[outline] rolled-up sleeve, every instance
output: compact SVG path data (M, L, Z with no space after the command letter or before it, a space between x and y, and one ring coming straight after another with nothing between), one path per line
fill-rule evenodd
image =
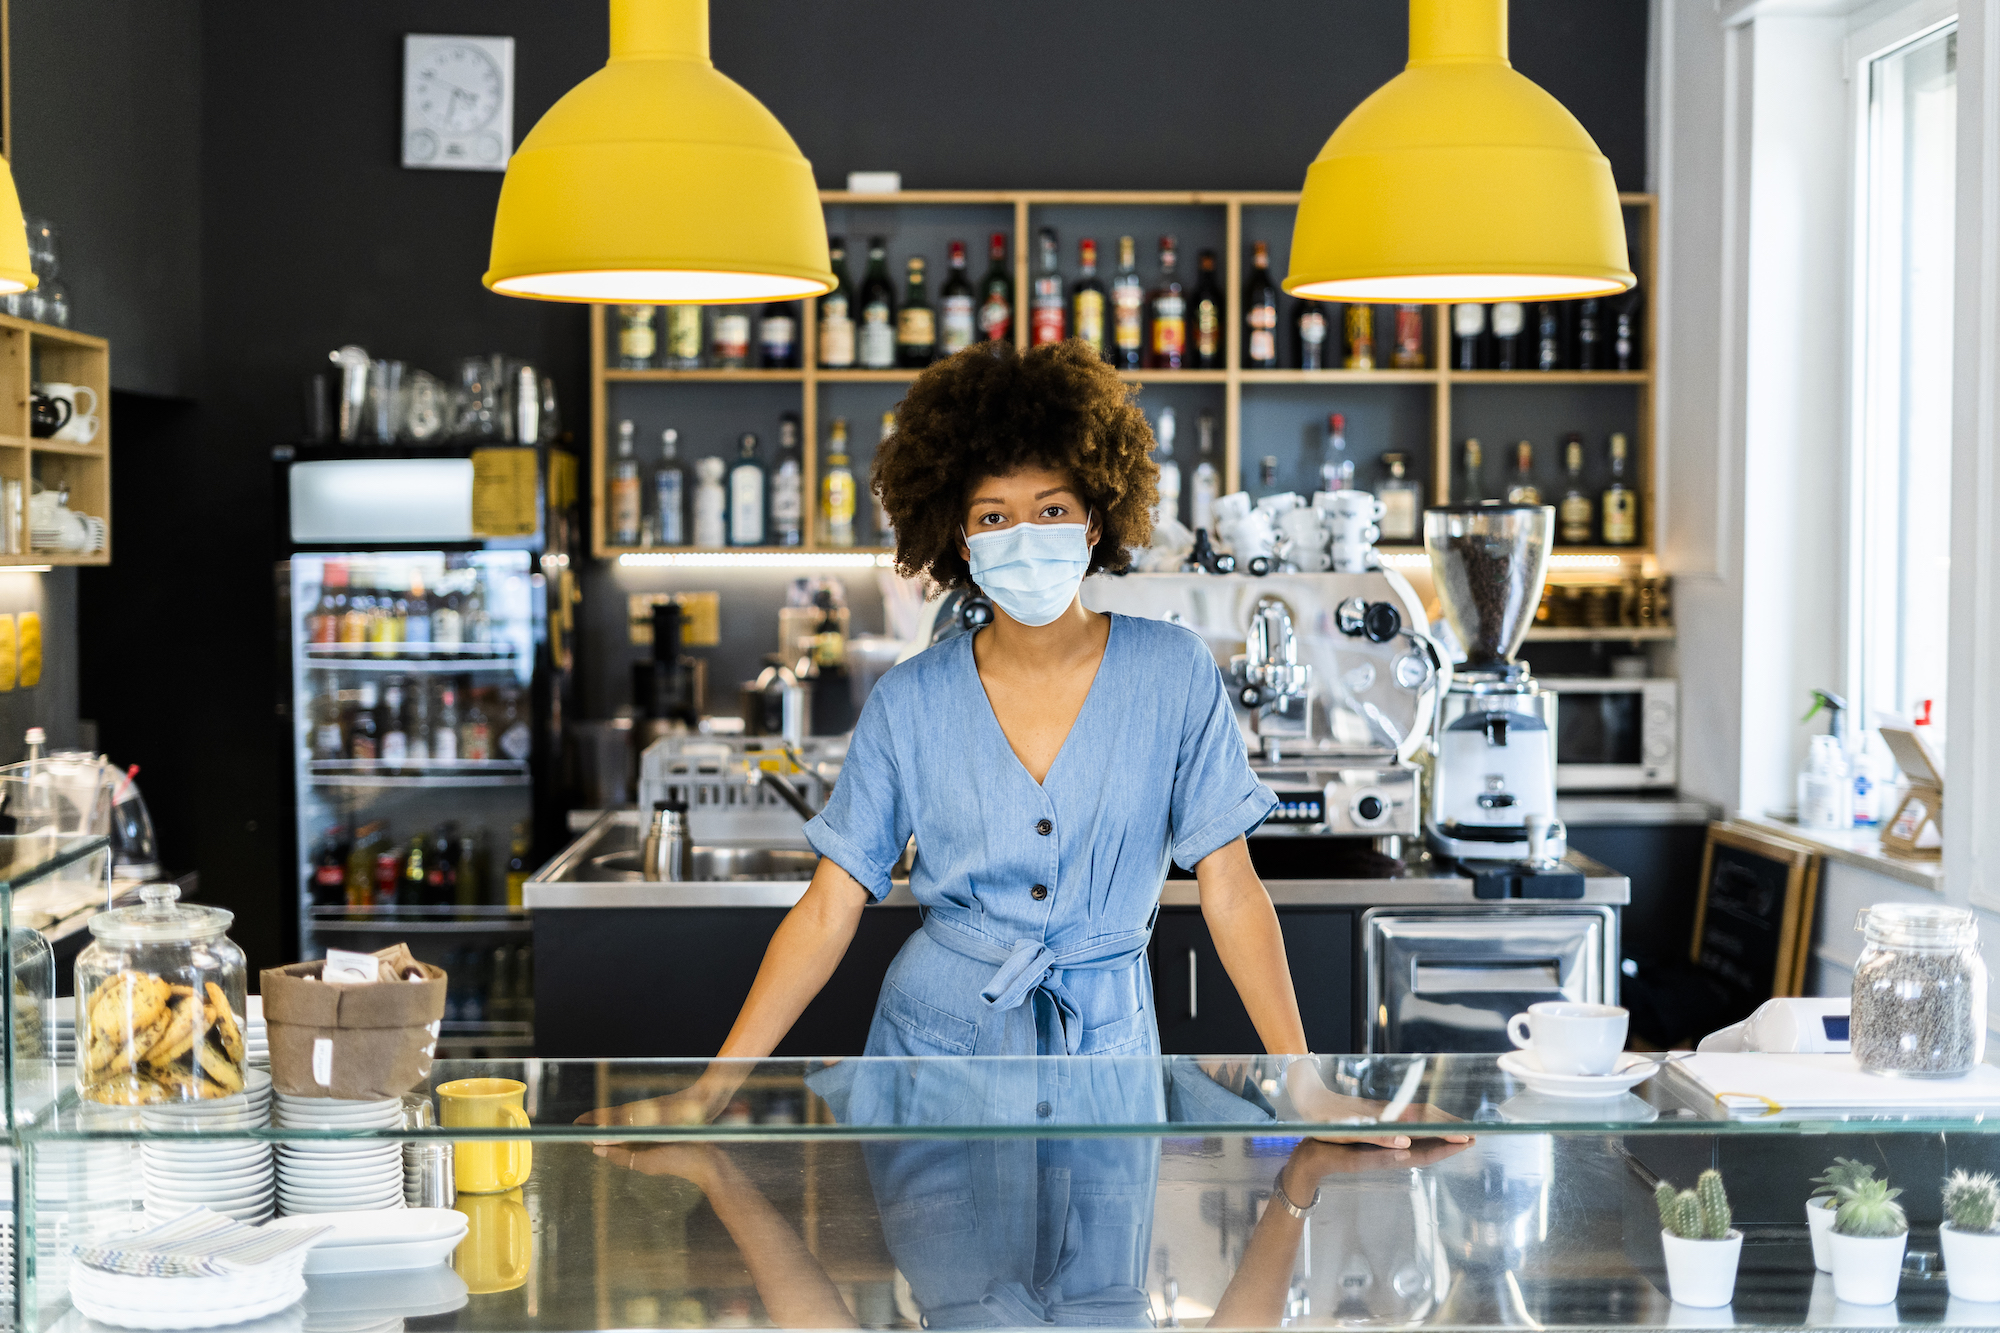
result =
M1273 792L1258 780L1249 764L1247 752L1220 669L1204 648L1193 661L1178 753L1171 808L1173 860L1189 872L1208 855L1258 827L1279 804Z
M886 691L878 685L866 704L854 732L836 784L824 809L805 825L804 834L815 851L837 864L863 886L876 903L891 891L890 875L912 833L911 817L898 770Z

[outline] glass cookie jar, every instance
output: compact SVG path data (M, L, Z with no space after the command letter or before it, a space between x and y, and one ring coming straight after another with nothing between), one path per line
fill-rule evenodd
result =
M95 939L75 962L77 1083L82 1098L110 1105L130 1106L223 1098L243 1091L246 1062L244 953L226 934L234 914L215 907L178 904L179 888L170 884L147 884L140 889L141 904L101 913L88 922Z
M1850 1031L1852 1053L1859 1064L1870 1073L1917 1078L1947 1078L1965 1075L1983 1060L1986 1031L1988 972L1979 950L1976 918L1970 909L1925 904L1887 903L1861 909L1855 926L1866 938L1853 978Z

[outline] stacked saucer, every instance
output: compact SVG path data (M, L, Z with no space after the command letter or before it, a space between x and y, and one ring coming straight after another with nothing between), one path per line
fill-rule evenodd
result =
M280 1212L290 1215L399 1209L405 1206L402 1144L394 1139L331 1137L281 1143L277 1150L277 1189ZM402 1127L403 1103L397 1098L369 1101L288 1097L282 1094L276 1098L275 1123L285 1129L341 1131L350 1135Z
M276 1197L271 1145L261 1140L225 1137L229 1131L260 1128L271 1123L272 1088L269 1074L257 1069L246 1070L245 1092L212 1100L151 1105L140 1109L142 1127L155 1133L216 1135L212 1142L189 1139L157 1139L142 1143L140 1154L146 1212L158 1216L175 1216L198 1206L240 1222L258 1224L271 1218Z

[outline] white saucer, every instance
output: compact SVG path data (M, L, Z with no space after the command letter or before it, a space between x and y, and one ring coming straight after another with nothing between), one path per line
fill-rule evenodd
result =
M1656 1058L1632 1052L1620 1054L1612 1073L1604 1075L1566 1075L1546 1073L1530 1051L1516 1050L1501 1055L1498 1061L1499 1069L1524 1083L1533 1092L1555 1098L1600 1100L1616 1098L1653 1076L1661 1066Z
M1573 1097L1558 1097L1526 1090L1498 1105L1497 1112L1503 1120L1518 1123L1593 1123L1598 1122L1649 1123L1658 1119L1659 1109L1631 1093L1621 1093L1609 1098L1587 1100Z

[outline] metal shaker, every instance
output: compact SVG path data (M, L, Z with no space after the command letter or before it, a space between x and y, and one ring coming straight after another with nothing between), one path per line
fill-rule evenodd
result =
M336 415L337 439L343 443L353 443L361 439L366 405L370 359L365 349L355 345L345 345L328 354L330 361L339 367L341 375Z
M648 881L680 882L685 879L687 843L687 805L679 801L656 801L644 845L641 874Z

